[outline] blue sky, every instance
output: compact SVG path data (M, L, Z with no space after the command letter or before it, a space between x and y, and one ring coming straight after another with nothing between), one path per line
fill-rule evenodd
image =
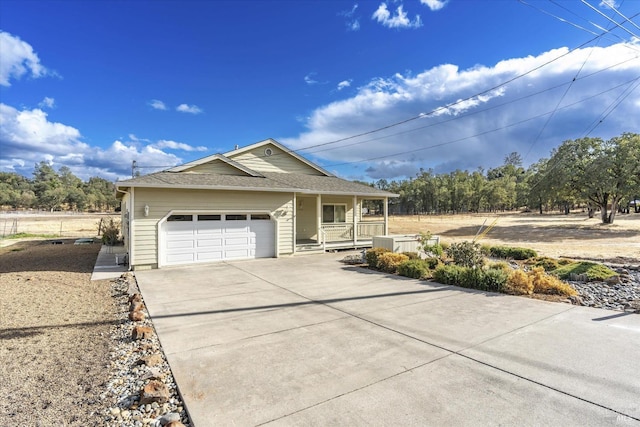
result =
M0 4L0 170L31 175L35 163L45 160L56 168L65 165L82 178L98 176L113 180L130 176L132 159L142 166L170 166L271 138L275 139L340 176L359 180L396 179L412 176L421 168L442 171L498 167L510 152L520 152L526 166L546 156L564 140L588 136L608 138L640 129L640 1L561 0L511 0L263 1L57 1L3 0Z

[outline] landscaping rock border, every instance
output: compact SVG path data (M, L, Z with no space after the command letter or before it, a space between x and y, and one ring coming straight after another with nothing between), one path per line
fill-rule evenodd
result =
M136 280L132 273L126 273L112 282L112 294L120 322L111 328L111 337L114 343L110 364L110 375L105 392L100 396L105 402L104 418L106 427L133 427L179 427L192 425L185 408L169 366L158 339L138 288Z

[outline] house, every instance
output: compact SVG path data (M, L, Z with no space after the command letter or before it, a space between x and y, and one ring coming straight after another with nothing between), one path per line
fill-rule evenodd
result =
M121 203L122 229L131 267L135 269L161 268L167 266L219 261L290 255L312 250L371 247L373 236L388 234L388 198L398 195L339 178L272 139L267 140L223 154L216 154L159 172L117 182L116 187ZM369 200L383 201L383 216L373 217L364 214L363 203Z

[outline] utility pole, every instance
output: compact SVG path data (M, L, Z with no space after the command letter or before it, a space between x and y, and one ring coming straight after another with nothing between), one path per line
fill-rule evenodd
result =
M135 159L134 161L133 159L131 168L132 174L132 178L135 178L135 171L137 167L137 163Z

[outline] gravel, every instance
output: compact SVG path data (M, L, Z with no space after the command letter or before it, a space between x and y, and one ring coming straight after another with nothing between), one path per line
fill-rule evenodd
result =
M593 281L589 282L579 281L567 281L577 291L579 295L570 299L573 304L605 309L632 312L640 312L640 266L624 265L626 266L607 265L620 275L616 278L609 281Z

